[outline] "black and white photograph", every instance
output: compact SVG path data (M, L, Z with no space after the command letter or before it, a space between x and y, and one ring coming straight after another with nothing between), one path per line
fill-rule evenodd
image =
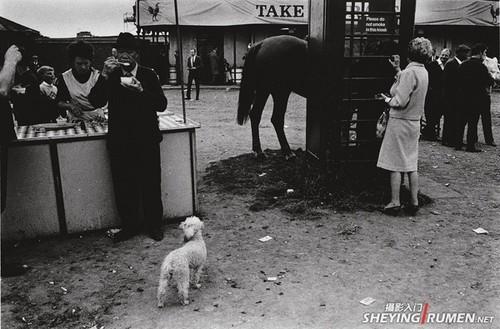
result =
M0 2L0 96L1 280L0 329L232 329L365 329L416 328L500 329L500 145L500 0L25 0Z

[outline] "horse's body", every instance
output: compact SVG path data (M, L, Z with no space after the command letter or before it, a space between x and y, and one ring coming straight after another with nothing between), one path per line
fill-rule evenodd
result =
M272 95L274 103L271 121L276 131L281 148L286 158L294 156L287 141L284 131L284 118L289 96L292 91L304 97L307 95L307 44L304 40L290 36L278 36L268 38L252 46L247 53L242 74L242 80L240 88L237 121L241 126L250 117L252 132L252 148L258 157L263 154L259 137L259 125L264 107L269 96Z

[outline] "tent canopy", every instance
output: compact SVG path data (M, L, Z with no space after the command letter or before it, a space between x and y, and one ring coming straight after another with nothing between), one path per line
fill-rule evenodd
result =
M41 34L37 31L17 23L0 16L0 32L19 32L38 35Z
M229 26L242 25L265 24L304 25L308 24L308 0L268 0L264 1L260 0L178 0L179 24L187 26ZM138 21L138 26L175 25L175 19L174 0L139 0Z
M415 25L461 25L498 27L500 22L499 7L499 1L483 0L417 0L416 8L415 21Z
M309 0L303 0L178 0L179 24L186 26L225 26L267 24L300 25L308 25ZM415 25L465 25L498 27L500 19L499 10L499 0L417 0L415 19ZM175 25L175 19L174 0L138 0L139 5L137 18L139 26Z

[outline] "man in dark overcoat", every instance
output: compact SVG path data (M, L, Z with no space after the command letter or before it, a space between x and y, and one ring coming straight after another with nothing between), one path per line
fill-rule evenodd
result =
M462 44L457 47L454 58L448 61L445 66L443 74L443 97L445 107L443 129L442 140L442 144L448 146L455 146L457 126L458 126L458 109L459 103L457 98L460 82L457 77L458 68L461 63L469 57L470 47Z
M426 97L425 106L426 125L422 134L424 139L434 141L439 138L440 126L440 120L444 111L444 107L442 93L444 67L448 60L450 55L450 49L444 48L441 52L439 58L434 61L429 62L426 66L429 78L429 85Z
M466 151L471 152L482 152L476 146L477 138L477 127L480 114L490 110L490 97L489 90L494 81L483 62L486 56L487 46L481 42L472 47L471 54L471 58L461 64L458 70L457 77L460 82L459 92L457 97L459 101L459 113L456 137L456 149L462 149L463 137L465 125L467 125Z
M111 167L117 208L122 221L122 230L113 237L116 242L128 239L143 230L153 239L157 241L163 239L163 209L161 193L161 178L160 143L162 136L159 129L157 112L165 111L167 104L167 100L164 94L157 76L153 70L142 66L137 63L139 56L139 41L131 33L120 33L117 40L116 46L118 53L117 57L111 57L106 60L100 77L89 96L90 102L98 107L104 106L107 101L109 114L108 125L108 146L110 154Z

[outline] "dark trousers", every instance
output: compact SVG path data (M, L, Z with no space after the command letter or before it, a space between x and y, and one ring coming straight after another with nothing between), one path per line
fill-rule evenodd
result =
M446 145L450 145L450 146L455 144L457 139L456 135L458 123L458 117L459 117L457 104L453 103L445 104L444 113L443 127L442 138L442 143Z
M7 146L0 146L0 167L1 175L0 179L1 179L0 183L1 187L1 213L2 211L2 214L6 207L6 203L7 181L7 174L8 154L8 150Z
M480 114L481 118L483 131L485 142L485 143L489 144L494 142L494 140L492 131L491 110L491 101L492 100L488 99L487 105L484 106Z
M425 107L425 111L426 123L425 127L423 131L423 135L428 138L432 138L433 139L439 137L440 127L440 119L443 114L443 107L442 103L436 98L439 96L429 96L429 99L426 100Z
M200 85L199 80L198 73L193 71L194 70L190 70L188 75L187 94L186 96L187 98L191 98L191 89L193 81L194 80L195 81L196 93L196 99L199 99Z
M150 145L142 145L139 147L131 147L128 149L111 149L110 154L111 166L116 203L119 215L122 221L122 228L128 230L134 231L144 229L149 231L158 229L163 223L163 208L161 194L161 173L160 150L158 142Z
M480 113L475 111L473 112L463 112L459 114L456 135L456 142L454 146L461 147L463 143L463 137L466 124L467 126L467 130L466 145L467 149L474 149L478 138L477 135L477 127Z

